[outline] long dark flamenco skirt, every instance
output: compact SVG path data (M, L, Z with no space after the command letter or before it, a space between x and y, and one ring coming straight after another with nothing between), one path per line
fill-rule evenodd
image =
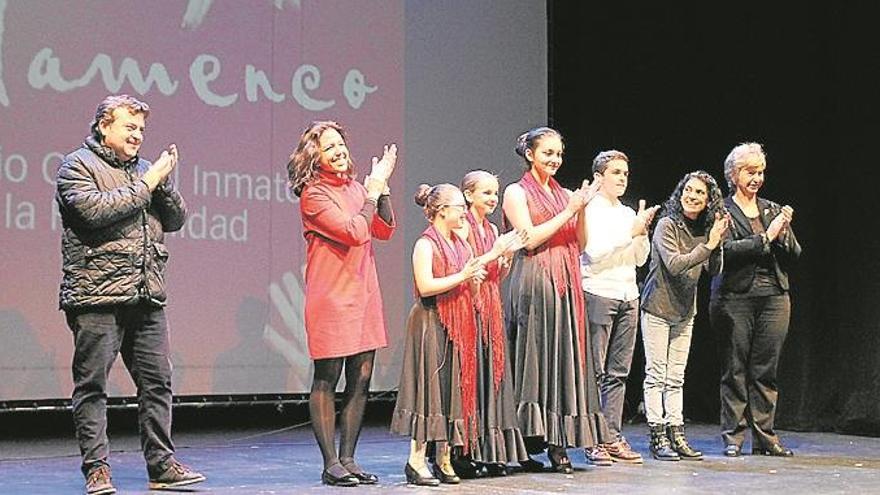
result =
M465 446L465 439L460 380L460 358L441 323L433 298L424 298L416 301L408 317L404 356L396 404L390 427L393 433L409 436L418 442L439 442L448 441L451 447ZM479 448L475 430L467 446L472 450Z
M478 346L478 366L480 371L478 378L478 405L480 412L480 453L482 458L473 460L490 464L505 464L528 459L528 455L523 437L519 429L513 391L510 358L505 338L505 352L504 371L499 386L495 389L492 365L494 352L491 345L479 337Z
M530 440L563 447L589 447L611 439L608 428L599 406L599 392L589 347L590 339L586 337L586 348L581 348L578 340L573 291L580 291L580 281L574 281L562 297L536 259L520 251L515 258L508 280L505 314L512 366L514 395L519 426L523 436Z

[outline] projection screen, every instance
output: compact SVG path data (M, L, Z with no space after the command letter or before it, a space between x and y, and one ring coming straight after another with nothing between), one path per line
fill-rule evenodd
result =
M62 156L81 145L98 104L107 94L129 93L152 106L141 156L152 161L170 142L178 145L182 160L174 176L191 212L184 229L169 236L168 307L176 395L307 393L312 375L302 321L304 245L297 200L287 189L285 163L302 129L313 119L334 119L347 128L353 160L363 172L385 143L397 143L402 151L390 188L400 227L391 241L375 243L390 345L378 353L372 390L389 390L397 387L406 316L413 300L410 248L427 223L411 198L419 183L458 182L465 172L478 167L499 173L503 184L517 179L523 169L512 150L517 134L547 119L547 46L545 1L516 1L160 0L146 2L130 0L0 0L0 340L0 401L55 399L70 397L73 341L57 302L60 273L60 220L54 202L54 175ZM130 396L135 391L120 361L111 374L111 395Z

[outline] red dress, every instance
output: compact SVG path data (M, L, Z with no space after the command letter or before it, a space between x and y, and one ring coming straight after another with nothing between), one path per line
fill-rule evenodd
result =
M359 183L347 177L321 172L317 181L303 189L300 201L303 234L307 243L307 263L305 275L305 325L310 355L313 360L349 356L362 352L385 347L387 342L382 302L371 241L373 237L382 240L389 240L395 228L394 222L387 223L376 213L374 205L366 201L366 189Z

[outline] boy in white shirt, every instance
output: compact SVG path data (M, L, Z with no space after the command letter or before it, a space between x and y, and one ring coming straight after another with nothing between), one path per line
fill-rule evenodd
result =
M621 433L621 426L626 384L634 351L639 313L639 291L636 282L636 269L647 261L650 250L648 227L659 206L645 209L645 200L640 200L638 213L620 202L620 197L626 192L629 172L628 157L618 150L602 151L595 157L592 166L594 178L602 180L599 193L585 208L587 243L581 258L582 285L585 292L593 361L601 395L601 408L613 438L599 447L587 450L587 459L595 464L606 464L609 456L616 462L643 463L641 455L633 450Z

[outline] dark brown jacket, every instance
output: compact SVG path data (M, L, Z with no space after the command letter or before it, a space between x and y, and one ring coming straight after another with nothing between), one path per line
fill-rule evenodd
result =
M696 298L699 280L703 270L713 276L722 272L722 247L711 250L705 245L708 240L708 231L695 235L687 225L685 220L678 220L665 215L658 222L653 234L650 269L645 281L640 304L642 310L670 322L676 323L685 321L696 315Z

